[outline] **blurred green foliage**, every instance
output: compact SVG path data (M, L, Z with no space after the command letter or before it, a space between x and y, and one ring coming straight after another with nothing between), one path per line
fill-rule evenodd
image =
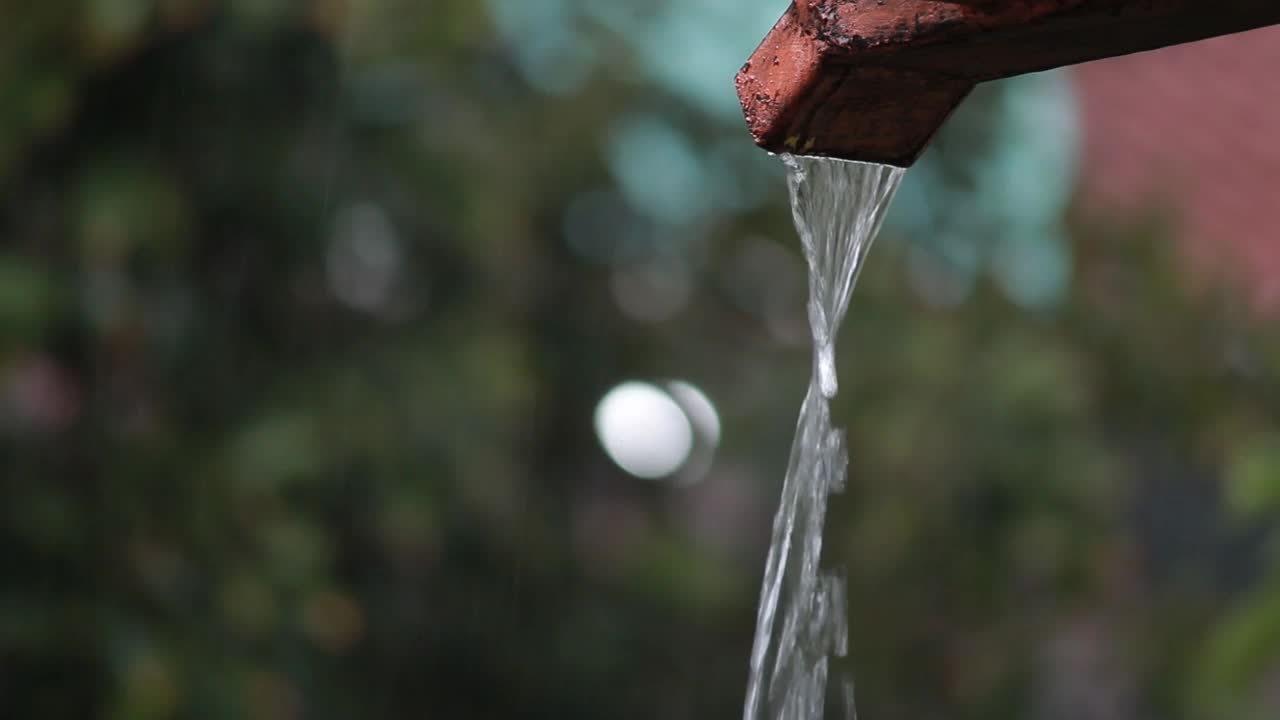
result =
M655 3L647 14L618 3L435 3L254 0L50 0L5 5L0 61L0 718L732 717L739 713L768 528L807 371L803 277L788 223L780 168L750 146L736 118L698 88L728 88L733 67L781 4ZM1070 102L1051 76L980 92L929 160L865 273L844 332L838 418L849 427L852 487L832 504L827 559L848 567L853 669L866 718L1273 718L1280 667L1280 570L1274 514L1280 499L1280 334L1176 260L1163 217L1101 218L1066 209L1073 158L1017 128ZM714 400L725 434L709 475L689 488L636 481L611 465L590 433L593 406L612 385L630 378L686 378ZM536 23L573 23L558 36ZM1021 186L1041 172L1041 195Z

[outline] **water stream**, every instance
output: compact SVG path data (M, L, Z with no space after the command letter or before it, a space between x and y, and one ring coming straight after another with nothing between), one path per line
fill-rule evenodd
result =
M843 657L849 649L844 575L820 568L824 524L829 494L844 490L847 458L843 431L832 427L829 402L838 392L835 352L837 333L865 258L903 174L901 169L878 165L784 155L794 219L809 267L810 295L808 310L814 345L813 370L796 429L779 509L775 518L761 596L744 716L744 720L815 720L824 717L831 657ZM845 718L856 718L851 677L842 677L838 688Z

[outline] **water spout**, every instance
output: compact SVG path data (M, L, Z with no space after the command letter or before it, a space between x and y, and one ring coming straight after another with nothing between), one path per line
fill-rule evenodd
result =
M978 82L1032 72L1258 28L1280 23L1280 3L1275 0L795 0L737 77L738 90L751 133L759 145L773 152L822 156L910 167L952 111Z

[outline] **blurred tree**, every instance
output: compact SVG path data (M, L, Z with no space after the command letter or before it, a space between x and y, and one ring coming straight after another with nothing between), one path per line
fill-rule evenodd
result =
M702 3L470 3L55 0L8 10L0 36L0 651L0 716L22 718L664 717L731 717L739 713L764 543L808 363L802 287L775 163L751 147L719 88L780 8ZM837 410L851 430L853 486L830 522L831 559L849 566L854 665L866 717L1247 717L1275 709L1277 565L1268 548L1275 489L1277 335L1192 279L1160 242L1160 226L1062 215L1066 184L1027 200L938 170L915 198L934 207L965 197L1031 239L1057 242L1046 295L993 271L971 273L953 304L935 302L953 278L915 257L911 234L938 232L910 211L875 253L845 332L846 384ZM691 487L636 482L609 464L589 432L595 402L622 379L665 376L697 379L724 419L724 441L708 477ZM1007 181L1028 157L1054 157L1069 178L1069 152L963 142L954 135L927 167L982 168ZM1052 77L983 92L953 134L1016 120L1027 97L1065 103ZM732 20L724 45L703 44L703 24Z

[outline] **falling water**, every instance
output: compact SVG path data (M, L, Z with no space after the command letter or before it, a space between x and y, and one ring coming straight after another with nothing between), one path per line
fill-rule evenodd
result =
M844 490L847 460L843 431L832 427L829 401L838 391L835 357L836 336L864 260L904 171L887 166L802 157L785 156L794 219L810 269L809 317L814 343L814 363L810 383L800 413L778 513L775 518L761 596L744 720L815 720L824 716L830 656L843 657L847 652L848 636L844 577L819 570L828 494ZM845 718L855 718L852 679L842 678L840 687Z

